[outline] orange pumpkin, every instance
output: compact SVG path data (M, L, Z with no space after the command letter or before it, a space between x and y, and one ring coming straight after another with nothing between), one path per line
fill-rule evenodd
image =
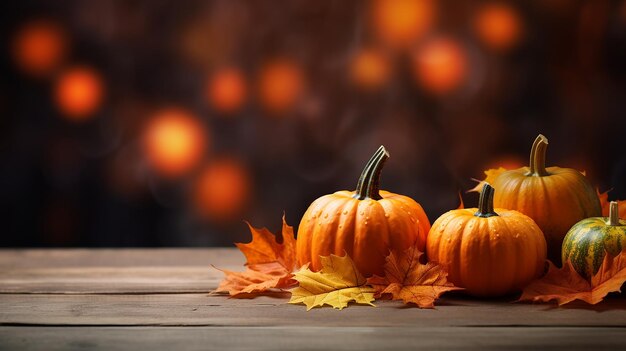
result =
M493 204L494 188L486 183L480 195L479 208L459 209L450 211L444 214L434 222L427 239L426 251L429 259L448 266L448 279L456 286L465 288L468 294L482 297L506 295L520 290L543 273L546 256L546 242L540 229L531 218L517 211L502 209L494 209Z
M427 234L430 228L430 223L422 207L410 197L379 190L380 176L383 166L389 155L382 145L368 162L360 177L355 191L340 191L319 198L313 202L303 216L298 229L297 258L300 265L310 263L310 269L317 270L322 268L320 256L348 254L354 261L359 271L366 276L374 274L382 275L385 258L391 250L403 250L416 243L420 250L424 250Z
M601 216L601 207L596 191L582 173L574 169L555 167L545 167L545 161L548 139L540 134L532 145L530 157L530 166L504 172L497 176L493 182L493 187L498 190L494 199L495 206L519 211L531 217L543 231L548 245L548 258L559 265L561 259L561 248L564 237L570 228L576 223L584 218Z

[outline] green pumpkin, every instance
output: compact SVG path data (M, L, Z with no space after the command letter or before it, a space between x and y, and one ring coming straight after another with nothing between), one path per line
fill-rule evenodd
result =
M568 232L564 239L562 247L562 261L570 260L574 269L582 276L589 279L596 274L604 259L605 252L615 255L619 254L626 245L626 220L620 220L618 216L618 202L611 202L609 217L595 217L584 219L575 224Z

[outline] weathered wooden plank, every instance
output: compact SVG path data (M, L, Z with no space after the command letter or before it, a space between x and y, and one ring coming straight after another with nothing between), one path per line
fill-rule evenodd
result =
M243 270L244 257L234 248L226 249L155 249L91 250L79 249L57 250L0 250L0 293L173 293L208 292L216 288L223 274L210 266L213 264L219 267L233 270Z
M341 327L329 328L322 326L301 327L294 325L287 327L208 327L186 328L158 327L149 328L143 327L110 327L106 328L84 327L53 328L49 327L0 327L0 350L99 350L198 350L277 350L281 349L304 350L392 350L479 348L484 349L549 349L554 350L623 349L626 344L626 328L541 328L495 327L476 328L466 327L448 328L426 327Z
M209 292L215 289L223 277L223 273L209 266L191 267L153 266L155 267L90 267L80 268L74 267L34 268L16 269L0 271L0 293L17 293L40 294L60 293L73 294L101 294L124 293L176 293ZM242 269L241 266L227 266L223 267L233 270Z
M207 266L211 264L226 265L241 265L245 260L236 248L151 248L149 249L0 249L0 270L24 268L84 267L126 267L149 266Z
M613 298L594 308L582 304L569 308L556 308L546 305L513 304L505 301L481 301L458 297L449 297L441 300L436 310L428 310L406 307L396 301L377 301L377 308L366 306L354 306L341 311L326 308L316 309L306 312L304 306L286 304L287 298L260 297L250 300L232 299L222 296L208 296L204 294L124 295L51 295L5 294L0 296L0 324L8 325L21 324L44 325L81 325L136 326L147 325L174 326L253 326L258 327L277 326L334 326L374 327L397 326L434 327L485 326L602 326L626 327L626 298Z

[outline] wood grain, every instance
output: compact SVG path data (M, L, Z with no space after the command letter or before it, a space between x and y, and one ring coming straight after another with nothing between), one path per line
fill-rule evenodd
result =
M296 326L286 327L261 327L253 328L231 327L198 327L194 328L142 327L127 328L121 327L98 328L92 327L43 328L21 327L0 327L0 350L108 350L114 351L121 350L263 350L387 350L443 349L522 350L526 349L575 350L623 350L623 340L626 336L625 328L562 328L489 327L479 328L464 327L450 328L424 327L381 327L377 328L357 327L342 327L328 328L321 326L303 328Z
M478 301L467 298L446 298L441 300L436 309L420 309L407 307L396 301L376 301L377 308L366 306L356 306L340 311L329 308L319 308L306 312L304 306L287 304L287 298L260 297L253 299L230 299L224 296L210 296L202 294L128 295L0 295L0 324L71 325L139 326L143 325L178 326L303 326L357 326L361 327L412 326L426 327L431 326L495 326L499 325L514 326L626 326L626 299L611 299L602 307L590 308L582 304L572 308L555 308L548 305L513 304L505 301Z
M0 250L0 350L38 350L91 349L100 350L151 349L158 350L185 349L245 350L256 349L349 350L477 348L484 349L577 349L626 348L626 295L614 296L594 307L581 303L559 308L546 304L513 304L514 297L497 300L479 300L452 294L445 295L433 310L422 310L391 301L376 301L377 307L353 306L342 311L324 308L305 311L304 306L286 304L286 298L264 296L253 299L231 299L225 296L209 295L223 276L210 265L233 270L243 270L243 257L236 249L112 249L90 250L80 249L56 250Z

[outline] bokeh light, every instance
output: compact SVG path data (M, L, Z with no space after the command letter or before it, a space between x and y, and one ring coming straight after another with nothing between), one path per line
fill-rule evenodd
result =
M388 58L382 53L374 49L364 49L357 52L352 58L350 62L349 72L352 83L358 87L365 90L372 90L380 88L385 85L389 79L391 71L391 66Z
M146 158L150 165L161 175L167 178L173 178L181 176L192 170L201 160L207 144L207 132L200 122L188 111L177 108L169 108L158 111L148 123L144 134L143 145Z
M372 3L371 12L374 32L378 38L393 47L405 47L412 44L428 31L434 20L436 9L435 2L431 0L374 0Z
M104 92L104 87L100 74L92 68L84 66L77 66L66 70L58 78L55 85L54 97L56 104L63 117L76 122L80 122L92 118L94 114L100 107L102 103Z
M302 95L304 88L304 77L301 67L293 61L286 59L278 59L269 62L262 67L259 73L258 80L259 99L262 106L266 111L275 114L281 114L292 110Z
M515 9L504 3L497 2L487 4L480 8L477 13L474 22L474 29L478 37L487 47L496 51L505 51L510 49L518 43L523 33L523 24L518 14Z
M239 69L232 67L228 67L216 71L210 76L206 91L208 102L212 108L219 112L229 114L236 112L241 109L247 98L247 83L243 74Z
M419 84L426 90L437 95L450 93L458 88L463 84L468 72L469 67L467 54L461 45L453 39L441 37L431 40L420 48L413 57L414 71Z
M201 172L195 182L193 189L193 200L198 214L209 219L217 221L229 221L234 219L238 219L250 199L251 191L251 181L247 169L242 162L235 158L231 157L220 157L210 162Z
M48 76L56 71L60 66L66 55L68 44L68 39L66 33L58 23L50 20L34 20L25 24L16 32L13 43L12 50L13 57L16 64L23 72L31 76L40 77Z

